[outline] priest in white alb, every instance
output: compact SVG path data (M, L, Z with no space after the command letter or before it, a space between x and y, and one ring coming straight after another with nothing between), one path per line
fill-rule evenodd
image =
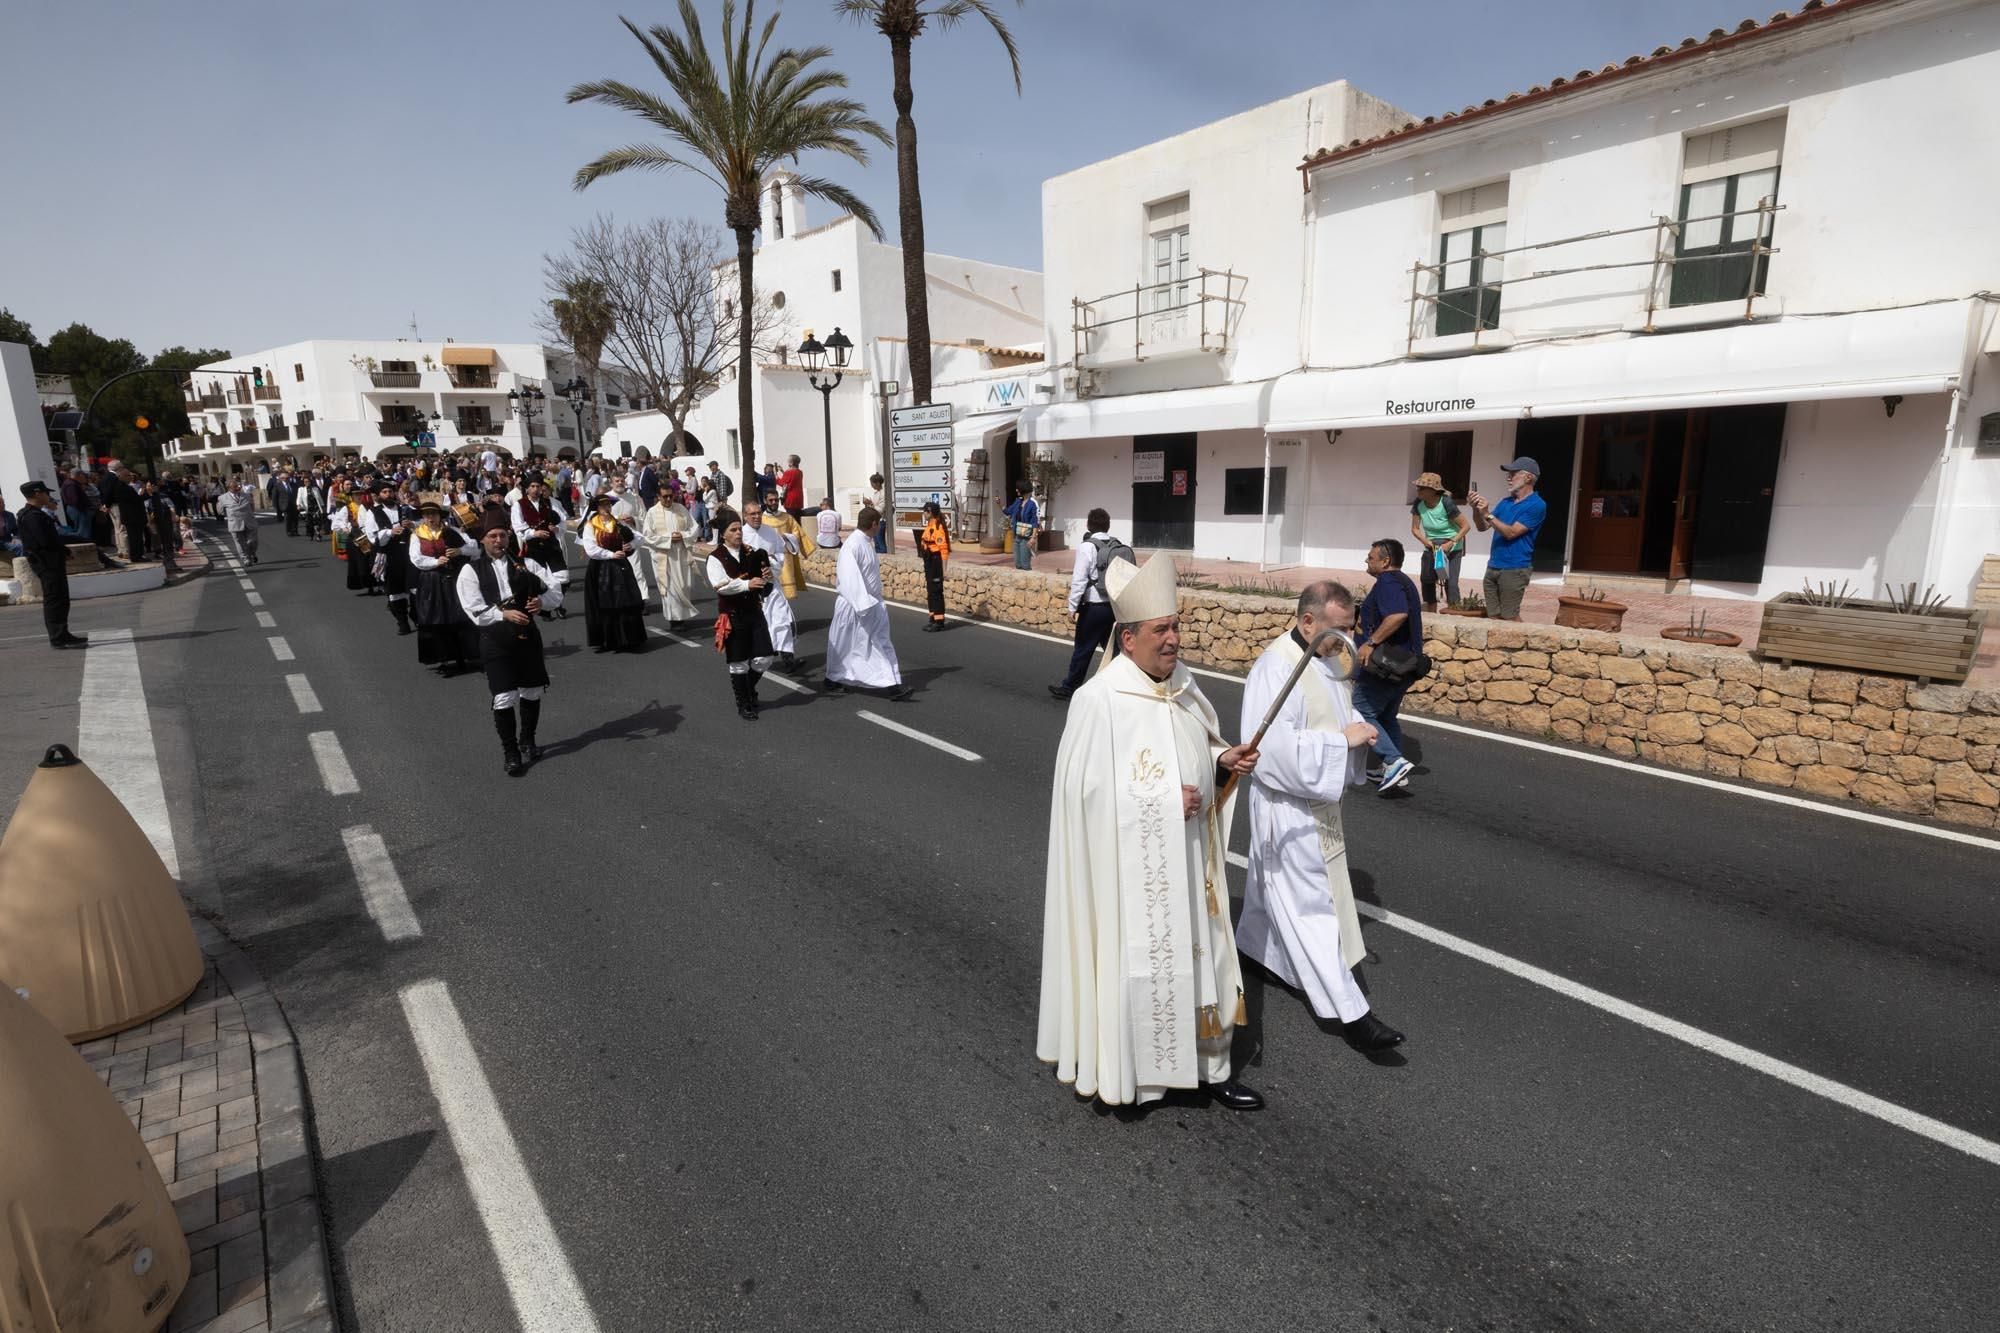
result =
M1224 862L1234 802L1227 781L1257 768L1258 752L1223 739L1216 713L1179 657L1177 590L1172 559L1158 554L1142 568L1116 561L1105 578L1122 653L1072 694L1057 758L1050 821L1037 1052L1078 1093L1116 1106L1154 1101L1171 1089L1204 1089L1230 1110L1256 1110L1264 1100L1233 1077L1230 1048L1233 1031L1246 1019Z
M907 700L915 691L902 681L897 656L891 639L887 606L883 597L879 564L873 542L882 515L871 506L864 506L858 517L856 530L843 543L837 560L836 603L828 633L828 647L824 671L826 691L839 695L851 687L887 689L893 701Z
M1351 887L1340 801L1346 787L1366 785L1365 768L1375 729L1353 710L1349 685L1328 668L1328 659L1340 644L1336 638L1323 646L1281 705L1259 744L1261 761L1249 782L1249 868L1236 941L1244 957L1257 961L1287 985L1303 992L1319 1019L1337 1019L1348 1042L1362 1051L1382 1051L1401 1043L1403 1036L1374 1015L1351 970L1366 955ZM1299 596L1296 625L1264 650L1244 683L1241 722L1246 734L1255 733L1320 630L1351 630L1356 616L1352 594L1340 583L1324 581L1308 585Z

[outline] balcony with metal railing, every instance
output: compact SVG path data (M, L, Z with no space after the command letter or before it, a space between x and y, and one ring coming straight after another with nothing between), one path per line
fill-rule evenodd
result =
M498 373L491 366L448 366L445 371L451 389L462 391L494 391L499 388Z
M1637 309L1626 327L1642 333L1694 322L1671 314L1681 309L1708 322L1755 318L1766 288L1770 256L1781 252L1771 243L1778 204L1768 196L1751 208L1685 218L1658 217L1648 224L1603 230L1430 262L1420 257L1411 267L1406 355L1502 349L1513 344L1508 292L1527 284L1565 278L1564 296L1573 300L1632 293L1630 286L1607 286L1590 292L1591 275L1645 270L1642 319ZM1604 243L1651 234L1650 253L1641 257L1535 267L1531 258L1574 247L1605 254Z
M196 400L201 410L219 410L227 407L227 400L224 393L218 389L200 394Z
M421 379L421 371L397 371L376 370L369 372L372 386L377 389L414 389L420 386Z
M294 428L297 439L304 440L312 438L313 423L311 419L307 419L298 422Z
M422 418L385 418L377 423L379 434L384 437L400 438L423 429L426 423Z
M1078 367L1100 367L1227 351L1244 307L1243 292L1249 279L1230 270L1198 269L1190 276L1171 281L1142 284L1088 300L1072 298L1074 359Z
M259 443L259 432L254 427L236 430L233 437L236 444L243 445L254 445Z
M291 431L288 426L277 424L266 426L263 437L265 443L279 443L288 442L291 438Z
M275 402L280 400L280 391L277 385L273 384L257 385L253 390L253 399L258 402Z
M249 391L232 388L225 392L226 403L231 406L249 406L252 401Z

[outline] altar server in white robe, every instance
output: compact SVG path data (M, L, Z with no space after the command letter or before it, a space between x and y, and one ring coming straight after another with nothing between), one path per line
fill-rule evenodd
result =
M829 630L825 678L827 692L840 695L850 687L888 688L890 700L903 701L913 696L914 688L902 682L897 656L891 640L889 618L883 594L873 536L881 521L880 512L865 505L858 517L856 531L843 543L837 561L837 599Z
M788 596L776 574L788 556L800 553L799 540L764 522L762 503L752 498L742 506L743 542L765 550L770 555L773 577L762 603L772 645L779 658L779 665L788 671L796 667L796 619ZM879 565L876 585L879 593Z
M1365 1052L1383 1051L1402 1042L1404 1036L1374 1015L1351 970L1366 955L1351 887L1340 801L1346 787L1366 785L1365 768L1375 729L1353 710L1349 683L1336 679L1326 660L1338 642L1326 644L1282 704L1259 745L1261 761L1249 783L1250 841L1244 907L1237 929L1238 949L1290 986L1303 992L1318 1018L1339 1020L1348 1043ZM1246 735L1254 733L1317 633L1325 628L1351 630L1356 616L1352 594L1341 584L1324 580L1301 590L1295 627L1266 648L1244 682L1241 723Z
M1177 590L1172 559L1158 554L1142 568L1120 561L1106 572L1122 653L1072 695L1056 762L1047 858L1038 1053L1075 1092L1116 1106L1154 1101L1171 1089L1205 1088L1218 1103L1235 1110L1256 1110L1264 1099L1232 1077L1230 1042L1246 1016L1225 869L1234 793L1218 801L1219 786L1257 768L1257 752L1222 738L1216 713L1179 657Z

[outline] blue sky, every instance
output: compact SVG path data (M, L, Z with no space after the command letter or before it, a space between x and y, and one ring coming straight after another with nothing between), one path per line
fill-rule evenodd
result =
M563 105L569 86L589 78L658 79L617 16L647 24L672 18L673 5L635 0L0 0L0 79L9 112L0 140L0 300L44 336L75 319L153 351L170 344L226 346L239 353L303 338L405 336L413 313L424 338L529 340L541 298L540 259L591 214L722 216L719 196L695 176L632 176L573 192L570 176L587 159L645 128L605 107ZM1418 115L1452 109L1771 12L1775 0L1542 0L1514 6L1456 0L1035 0L999 3L1022 46L1024 90L1016 97L999 43L981 25L925 36L917 46L916 103L930 248L999 262L1039 265L1039 184L1044 178L1316 84L1342 77ZM887 41L834 15L827 0L792 0L781 8L780 41L826 44L881 122L893 121ZM894 231L894 155L882 151L865 170L834 160L805 164L855 187ZM713 26L722 0L699 0Z

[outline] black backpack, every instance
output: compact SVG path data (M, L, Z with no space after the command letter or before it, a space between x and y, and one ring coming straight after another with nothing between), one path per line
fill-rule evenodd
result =
M1105 579L1110 561L1121 559L1129 563L1137 564L1135 552L1128 544L1108 534L1087 539L1096 551L1096 562L1090 585L1098 594L1109 600Z

